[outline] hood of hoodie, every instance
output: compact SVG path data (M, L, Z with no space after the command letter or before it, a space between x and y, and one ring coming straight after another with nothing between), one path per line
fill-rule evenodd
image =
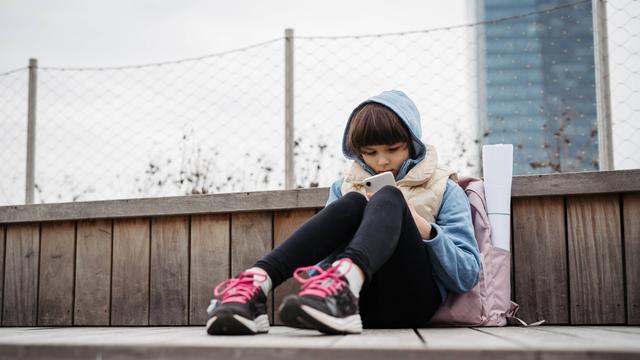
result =
M368 172L374 175L375 171L372 169L356 154L349 152L347 145L347 138L353 117L363 106L369 103L376 103L384 105L395 113L404 123L410 131L413 144L414 153L412 158L406 160L402 165L395 177L396 181L402 179L414 165L423 160L426 156L426 145L420 140L422 131L420 115L413 101L405 94L401 91L397 90L389 90L370 98L358 105L352 112L348 120L343 134L342 147L343 153L346 158L355 161L360 165Z

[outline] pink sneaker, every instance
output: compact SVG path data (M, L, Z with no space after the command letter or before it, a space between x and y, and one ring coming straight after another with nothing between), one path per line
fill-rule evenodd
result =
M302 285L300 292L296 295L290 295L285 298L279 310L280 318L286 326L307 329L315 329L328 334L362 333L362 325L358 305L358 298L351 292L348 282L344 276L337 271L341 264L346 261L351 264L350 259L343 259L341 262L325 270L317 266L313 266L296 269L294 276ZM311 270L315 271L316 275L303 279L300 274Z
M254 281L263 282L266 278L265 274L247 272L243 272L235 278L228 279L217 285L214 291L214 296L207 310L210 317L206 325L208 335L248 335L269 332L269 321L267 313L267 298L261 287L255 285Z

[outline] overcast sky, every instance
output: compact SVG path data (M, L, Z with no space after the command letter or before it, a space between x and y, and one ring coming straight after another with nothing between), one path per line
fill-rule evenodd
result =
M41 66L68 66L73 67L130 65L199 56L244 46L282 36L285 28L294 28L297 35L346 35L414 30L465 23L471 21L468 5L474 2L470 0L429 1L419 0L334 0L312 1L272 0L268 1L248 0L221 1L207 0L168 1L164 0L114 0L104 1L70 0L61 1L45 0L0 0L0 72L26 66L30 57L37 57Z
M371 34L431 29L478 22L474 15L475 0L426 1L422 0L337 0L311 1L273 0L269 1L243 0L226 1L204 0L169 1L165 0L0 0L0 73L27 66L29 58L37 58L41 67L103 67L148 64L208 55L243 47L282 37L285 28L294 28L296 36L329 36ZM465 41L467 28L422 35L420 45L411 44L408 36L384 38L375 46L368 40L345 51L340 47L343 42L333 42L332 48L321 42L300 41L296 43L296 114L307 111L322 119L342 121L355 102L372 93L377 86L391 88L404 79L397 71L412 74L412 67L421 66L420 81L400 85L414 96L420 110L427 119L439 119L438 124L457 124L466 129L476 125L474 107L476 85L474 74L473 41ZM623 0L608 3L613 125L613 142L633 150L616 157L616 167L621 159L626 162L622 168L637 168L637 138L636 105L639 96L637 62L640 2ZM114 125L98 118L116 112L102 106L87 93L93 81L119 86L120 82L128 81L125 91L148 84L131 76L135 71L120 74L125 79L96 76L85 78L87 71L73 72L42 71L38 78L39 164L55 164L43 155L64 159L48 149L42 141L46 136L46 126L65 131L56 121L77 119L78 124L94 122L115 129ZM4 166L12 177L3 176L5 183L0 182L0 203L16 203L22 200L26 104L26 70L5 77L4 90L11 97L0 110L5 125L13 113L20 126L10 124L0 131L0 143L7 148L7 137L16 149L8 158L20 165ZM216 98L216 104L238 99L232 91L264 91L270 83L250 77L278 72L264 80L274 78L281 89L283 59L280 45L273 43L251 52L228 57L229 64L243 66L240 81L215 86L223 96ZM327 89L335 90L334 83L325 84L330 77L312 76L316 61L349 63L357 54L367 56L367 61L348 69L356 76L377 72L387 77L381 82L367 75L359 88L350 85L349 79L340 78L346 90L363 93L349 94L342 88L339 96L325 95ZM178 80L157 75L149 80L162 92L164 81L196 83L189 77L176 75ZM328 100L335 113L322 113L308 104L316 98ZM206 75L223 84L226 72L217 72L205 61L200 64L208 69ZM265 101L276 108L274 118L281 119L281 98ZM389 74L376 68L376 62L394 60ZM448 137L432 135L437 141L456 147L456 142ZM146 99L146 106L166 110L167 102L159 97L165 109ZM395 63L395 54L405 55L406 63ZM192 121L199 114L177 111ZM47 114L47 101L59 107ZM168 119L178 126L170 111L163 111ZM110 138L104 131L93 142ZM159 129L176 134L166 124ZM300 89L311 88L307 99ZM198 74L197 64L190 64L193 73ZM66 96L67 102L57 101L56 96ZM73 142L57 137L65 146ZM238 115L230 111L225 114L236 119ZM65 76L73 76L72 82L64 82ZM96 131L100 128L91 124L88 129ZM97 100L109 100L98 93ZM248 116L258 117L255 112L246 112ZM409 50L423 51L414 56ZM118 110L122 103L112 103ZM342 124L333 128L341 132ZM446 131L451 138L456 132Z
M28 66L28 58L37 58L41 67L104 67L146 64L203 56L239 48L283 37L285 28L294 28L296 36L328 36L372 34L430 29L474 22L470 0L455 0L444 2L429 2L422 0L383 1L379 0L329 0L317 2L281 0L263 1L238 0L232 1L189 0L183 1L153 0L67 1L0 0L0 73ZM117 131L116 114L126 104L116 103L114 99L93 94L86 87L97 81L111 91L133 93L130 99L137 99L136 87L148 84L128 78L136 71L127 72L126 79L116 80L91 71L87 78L82 72L42 72L38 78L38 142L37 180L46 194L59 192L63 169L74 172L70 159L107 169L110 174L125 172L107 161L116 161L121 165L136 158L132 155L124 159L113 154L113 142L98 148L109 149L110 158L82 157L93 152L87 149L70 151L73 155L63 155L60 151L84 144L82 139L89 138L93 147L101 141L118 141L122 137L141 133L122 130L114 136L107 131ZM201 63L189 64L190 74L214 77L221 96L216 98L216 104L233 97L233 91L250 91L244 85L247 80L252 91L264 91L273 75L259 82L251 77L256 70L280 73L284 61L279 45L270 45L252 52L229 57L232 64L242 65L242 76L224 86L226 76L202 64L206 69L192 69ZM0 143L15 148L10 174L0 186L0 203L14 203L22 200L24 131L23 115L18 115ZM439 50L422 48L429 53L421 56L422 61L431 62L431 57L457 58L457 65L464 66L465 58L459 56L466 29L450 34L437 34ZM24 112L26 102L23 79L25 72L5 77L4 91L17 98L4 104L4 118ZM404 37L384 45L384 39L375 46L367 46L364 53L375 52L369 58L369 65L387 61L398 51L409 57L408 40ZM358 93L355 101L343 92L340 97L331 96L331 108L340 109L339 114L308 111L324 119L330 118L341 123L334 128L341 131L343 117L364 95ZM331 50L301 41L295 50L300 50L297 59L303 59L311 51L317 60L329 61L341 58ZM155 121L152 125L143 126L145 134L153 127L172 134L178 131L156 121L160 116L150 116L147 112L145 119ZM242 116L265 117L253 111L232 112L238 106L229 106L222 114L237 120ZM172 118L166 108L168 101L156 104L147 99L145 106L163 110L163 114L170 117L172 127L183 123ZM306 78L315 82L303 66L314 69L313 62L300 64L297 75L302 87ZM265 103L275 106L276 118L280 120L281 100L278 93ZM448 60L447 65L463 83L470 78ZM74 179L69 187L82 187L95 181L80 175L82 181ZM175 85L179 81L196 82L186 75L165 79ZM421 61L401 65L403 72L412 71ZM192 125L207 115L201 112L189 118ZM163 87L161 75L150 75L157 87ZM370 96L378 88L361 89L354 90ZM397 75L383 83L394 84L403 80ZM174 148L178 147L164 136L161 143ZM136 139L136 150L144 149L143 139ZM92 196L103 197L104 185ZM379 86L384 86L373 75L368 78ZM314 91L322 93L322 84L315 84ZM302 109L305 103L303 96L298 104ZM350 103L345 105L338 102L348 98ZM128 164L129 172L134 173L134 165ZM94 177L103 174L97 170L91 173ZM116 107L106 109L104 101ZM447 75L447 81L452 82L453 75ZM432 90L442 89L430 83ZM468 89L466 82L457 86ZM198 126L199 133L205 133L202 126ZM449 35L453 36L453 40L443 40ZM137 123L129 120L129 128ZM178 113L187 116L183 108ZM271 139L277 134L271 129ZM58 129L65 135L55 135ZM86 135L96 131L95 137ZM328 176L335 177L333 169ZM445 55L442 47L450 51ZM422 100L423 107L430 104ZM127 83L120 87L118 81ZM432 71L440 72L436 66Z

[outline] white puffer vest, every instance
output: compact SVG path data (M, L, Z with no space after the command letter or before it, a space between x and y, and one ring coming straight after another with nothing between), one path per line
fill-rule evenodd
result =
M401 180L397 181L397 185L404 195L407 202L413 206L419 215L429 222L434 223L439 211L448 179L451 179L457 182L457 177L456 173L445 167L438 165L437 158L437 153L435 149L432 145L427 145L427 150L425 159L414 166ZM350 191L355 191L365 194L364 184L363 183L364 179L371 176L363 167L355 161L345 178L341 187L342 195Z

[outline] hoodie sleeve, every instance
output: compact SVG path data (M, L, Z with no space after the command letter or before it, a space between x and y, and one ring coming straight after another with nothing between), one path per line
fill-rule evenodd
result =
M448 180L441 207L435 224L431 224L437 235L432 239L423 241L430 256L436 277L440 280L447 290L454 293L463 293L472 289L479 282L480 272L480 257L474 233L469 202L463 190L454 181Z
M333 182L330 188L330 191L329 196L325 205L325 207L342 196L341 190L341 186L343 181L343 177L341 177Z

